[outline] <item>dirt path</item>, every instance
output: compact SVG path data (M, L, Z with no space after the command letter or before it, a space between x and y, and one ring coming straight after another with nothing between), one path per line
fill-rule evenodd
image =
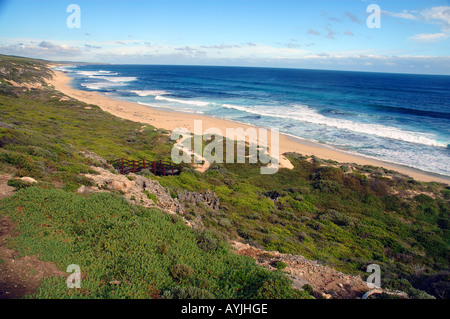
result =
M13 195L14 191L14 188L7 185L7 181L12 178L10 175L0 175L0 200L3 198Z
M59 270L56 265L48 262L44 262L35 257L29 256L19 257L16 251L8 248L6 244L9 238L14 237L14 225L7 217L0 215L0 291L0 299L14 299L23 297L25 295L33 294L38 287L41 280L45 277L56 276L65 276L67 274Z

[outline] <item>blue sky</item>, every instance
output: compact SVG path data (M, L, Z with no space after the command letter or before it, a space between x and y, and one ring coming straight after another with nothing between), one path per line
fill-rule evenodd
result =
M113 0L66 1L62 0L0 0L0 53L56 60L94 62L149 64L185 64L254 66L307 68L436 74L450 74L450 0L318 0L314 1L292 0L132 0L125 1ZM65 22L71 13L65 12L69 4L77 4L81 10L81 28L69 28ZM381 10L381 28L368 28L366 21L370 14L366 9L369 4L378 4Z

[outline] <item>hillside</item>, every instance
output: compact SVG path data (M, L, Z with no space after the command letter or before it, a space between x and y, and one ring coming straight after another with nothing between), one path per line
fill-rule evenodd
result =
M84 278L82 290L68 290L64 282L56 277L45 279L32 297L133 298L189 297L194 298L309 298L308 292L291 288L292 281L280 266L271 268L258 260L258 255L242 256L234 253L229 242L242 242L262 251L275 251L289 256L300 255L349 275L367 277L366 266L377 263L382 269L382 288L405 291L412 297L449 298L449 186L437 183L423 183L396 172L377 167L327 161L295 153L286 154L294 169L282 169L275 175L261 175L257 164L212 164L204 174L188 166L179 176L158 177L148 172L124 178L105 162L117 158L169 160L172 144L166 131L144 124L121 119L104 112L96 106L76 101L47 85L45 79L52 76L46 62L0 55L0 173L17 192L1 201L0 218L15 225L16 234L8 239L7 246L23 256L32 256L56 265L63 272L70 263L80 264ZM142 178L154 181L148 189L130 192L133 182ZM126 179L121 187L114 187L100 176L107 173ZM346 297L341 292L328 290L327 294L335 298ZM30 184L17 178L29 176L38 182ZM321 295L304 288L317 298Z

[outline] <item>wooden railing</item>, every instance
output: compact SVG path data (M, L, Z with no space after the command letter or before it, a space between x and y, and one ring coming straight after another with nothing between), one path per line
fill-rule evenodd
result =
M144 159L136 161L137 160L129 160L123 158L114 160L107 162L110 164L122 174L134 173L139 172L144 169L148 169L152 174L160 176L177 175L181 173L182 169L182 165L178 163L178 165L168 161L148 161Z

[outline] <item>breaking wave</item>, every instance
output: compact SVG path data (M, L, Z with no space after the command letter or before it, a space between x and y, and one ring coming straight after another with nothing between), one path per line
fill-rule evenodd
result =
M324 116L306 105L294 105L294 111L286 111L281 113L278 108L275 113L267 109L263 110L256 108L250 108L236 105L226 104L221 105L226 108L235 109L244 112L270 117L289 119L305 123L309 123L323 125L330 127L347 130L360 133L398 140L419 144L442 147L447 147L448 143L437 141L434 135L430 134L408 131L393 127L380 124L370 124L351 121L349 120L333 118Z
M172 98L164 97L157 95L156 97L155 95L155 100L158 100L172 102L183 104L199 106L207 106L211 103L209 102L200 101L190 100L181 100Z

